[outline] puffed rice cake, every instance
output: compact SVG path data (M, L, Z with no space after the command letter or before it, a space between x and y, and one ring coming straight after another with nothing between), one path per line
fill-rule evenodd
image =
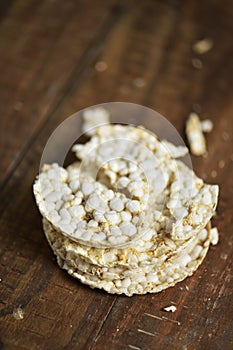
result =
M216 209L218 197L218 186L205 184L182 161L175 159L184 156L187 152L187 147L176 146L164 140L160 141L155 135L141 127L114 125L104 125L88 131L88 126L95 126L91 119L92 114L88 114L85 130L91 138L86 144L72 147L78 159L66 169L55 164L45 165L36 180L33 188L37 204L42 215L44 231L48 241L57 258L58 264L70 274L91 287L103 289L109 293L124 294L128 296L135 294L155 293L174 285L188 276L192 275L204 259L211 241L216 244L218 240L217 231L210 228L210 220ZM101 122L106 124L108 116L105 112Z

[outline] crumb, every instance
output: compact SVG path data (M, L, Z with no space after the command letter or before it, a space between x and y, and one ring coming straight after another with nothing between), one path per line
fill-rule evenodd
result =
M203 132L208 133L212 131L213 127L213 122L209 119L204 119L206 120L202 120L201 123L201 127Z
M192 63L193 67L199 70L203 68L203 65L201 60L197 58L192 58Z
M13 310L13 317L18 320L20 320L24 318L24 312L22 308L20 307L16 308Z
M188 118L187 122L186 123L186 130L185 130L190 147L190 149L192 154L198 156L205 155L207 152L205 139L202 131L201 122L198 115L195 113L191 113Z
M108 67L106 62L102 61L98 61L95 65L95 67L96 71L101 72L105 71Z
M18 111L22 110L23 106L23 102L19 101L16 101L14 104L13 109L14 107L14 110L18 112Z
M206 38L195 42L192 47L192 48L194 52L201 55L211 50L213 46L213 41L211 40L212 39Z
M175 307L177 306L172 305L164 308L163 309L164 311L169 312L175 312L177 308Z
M223 260L227 260L228 255L224 253L223 252L220 256L221 259Z
M211 173L211 177L214 178L218 177L217 176L217 174L216 170L213 170Z
M83 122L82 131L88 135L89 136L93 135L95 128L99 125L104 124L108 124L110 120L109 117L109 111L102 107L98 107L96 108L88 108L83 111Z
M225 161L224 160L220 160L218 163L218 167L221 169L224 168L225 164Z
M133 81L133 85L139 88L141 88L145 86L145 80L143 78L137 77L139 78L135 78Z
M219 236L218 229L215 227L211 229L210 232L210 241L212 245L217 245L219 241Z
M224 131L222 134L222 138L224 141L228 141L230 137L228 133Z

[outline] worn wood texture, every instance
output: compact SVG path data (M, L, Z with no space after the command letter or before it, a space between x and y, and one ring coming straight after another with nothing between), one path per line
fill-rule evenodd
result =
M232 47L233 25L233 4L228 0L188 1L171 0L159 1L110 1L106 0L52 1L23 0L19 1L3 1L0 6L0 74L1 78L0 131L1 228L0 241L0 349L96 349L141 349L145 350L162 349L233 349L232 314L232 227L233 109L232 90L233 80ZM212 118L215 129L207 136L208 158L192 158L195 171L209 182L220 184L220 199L217 214L214 220L220 231L220 244L211 248L203 264L193 276L171 288L155 295L135 296L131 298L110 295L84 286L59 269L43 235L40 216L34 203L31 187L38 168L43 147L54 128L69 115L87 106L108 101L126 101L146 105L160 112L172 122L182 136L186 117L192 110L200 109L201 118ZM210 37L214 43L212 50L202 56L193 53L192 46L195 41L204 37ZM22 320L14 319L13 311L19 307L25 312ZM173 303L178 307L175 313L165 313L162 308ZM97 61L106 61L107 69L101 72L94 68ZM198 70L193 67L191 59L196 57L201 59L203 67Z

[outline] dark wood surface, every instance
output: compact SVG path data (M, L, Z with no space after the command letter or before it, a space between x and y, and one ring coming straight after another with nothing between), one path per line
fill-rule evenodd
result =
M202 349L233 349L232 312L232 231L233 108L232 90L233 82L232 46L233 28L233 5L230 0L186 1L172 0L156 1L76 0L70 1L49 0L38 1L34 0L10 1L5 0L0 3L0 167L1 192L0 211L1 215L0 254L0 349L68 349L134 349L138 350L177 349L185 350ZM220 244L211 248L203 264L192 277L158 294L132 297L115 296L84 286L59 269L43 234L40 217L32 195L32 184L38 169L42 151L48 137L58 124L74 112L91 105L111 101L124 101L138 103L153 108L165 116L183 136L185 119L191 111L200 109L200 117L213 119L214 129L207 137L209 154L207 158L192 158L195 171L209 182L220 184L220 199L216 216L213 221L220 231ZM205 37L212 38L214 45L209 52L201 56L193 53L192 46L195 41ZM107 70L100 72L94 67L99 60L107 63ZM203 68L199 69L193 68L192 58L201 58ZM177 306L176 313L165 313L162 308L172 304ZM12 313L20 307L23 311L23 319L17 320ZM138 77L143 86L138 86Z

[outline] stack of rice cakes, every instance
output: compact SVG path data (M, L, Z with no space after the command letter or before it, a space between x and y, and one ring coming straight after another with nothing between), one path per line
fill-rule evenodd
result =
M218 186L205 184L182 161L175 159L185 155L188 150L181 146L177 147L166 141L160 141L155 135L141 127L126 126L110 124L98 127L92 132L90 141L83 145L74 145L73 150L79 160L65 169L55 164L44 166L34 185L34 192L37 204L43 217L44 232L57 258L59 266L82 282L94 288L101 288L110 293L124 294L128 296L150 292L158 292L173 285L194 273L203 260L211 242L211 231L210 220L216 209L218 194Z

